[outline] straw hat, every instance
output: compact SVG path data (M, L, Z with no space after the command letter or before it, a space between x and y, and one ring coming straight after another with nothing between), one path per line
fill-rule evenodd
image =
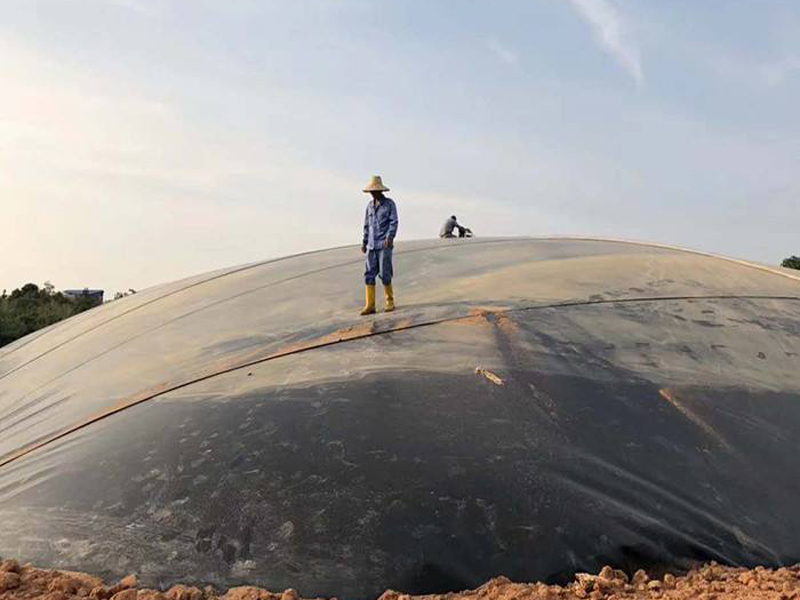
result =
M367 193L372 192L385 192L391 190L383 184L381 177L376 175L377 176L372 176L370 183L365 187L363 191Z

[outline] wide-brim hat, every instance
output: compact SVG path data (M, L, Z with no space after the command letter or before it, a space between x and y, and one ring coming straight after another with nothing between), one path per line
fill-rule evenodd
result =
M381 177L376 175L372 177L370 183L362 190L366 193L373 192L385 192L391 190L383 184Z

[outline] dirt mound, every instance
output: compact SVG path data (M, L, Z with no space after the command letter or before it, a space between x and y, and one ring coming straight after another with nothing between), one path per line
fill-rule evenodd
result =
M730 599L745 600L800 600L800 565L772 570L761 567L750 569L727 567L712 563L678 576L667 573L660 579L651 578L643 571L638 571L630 577L625 573L607 566L597 575L578 573L573 582L565 586L536 583L514 583L504 577L495 578L475 590L439 595L411 596L390 590L381 595L378 600L559 600L581 599L604 600L643 599L685 600L693 599L714 600ZM82 573L38 569L30 565L20 566L16 560L0 561L0 600L301 600L301 596L293 589L275 592L252 586L235 587L222 594L209 586L202 588L177 584L165 591L140 588L136 575L129 575L110 587L98 578Z

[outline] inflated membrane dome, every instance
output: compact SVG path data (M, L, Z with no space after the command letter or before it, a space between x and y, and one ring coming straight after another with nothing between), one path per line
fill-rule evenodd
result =
M800 560L800 280L788 272L665 247L597 240L531 239L475 239L404 243L395 249L398 311L366 318L356 316L363 301L362 256L356 247L339 248L223 270L161 286L94 309L0 349L0 553L49 567L79 569L116 577L135 571L146 586L188 581L230 586L246 582L278 590L293 586L303 594L366 599L389 587L418 593L470 587L501 573L518 580L556 580L609 563L622 568L685 565L694 560L773 565Z

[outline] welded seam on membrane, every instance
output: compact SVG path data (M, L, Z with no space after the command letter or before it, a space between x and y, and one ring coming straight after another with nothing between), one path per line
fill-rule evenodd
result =
M519 243L535 241L563 241L612 243L663 249L721 260L800 282L800 276L785 272L772 267L712 253L654 242L649 242L611 238L599 238L576 236L550 236L544 237L495 238L475 241L471 240L465 244L458 242L451 244L439 244L397 252L398 255L434 250L443 250L478 245L510 243ZM0 380L81 337L115 320L168 297L221 278L248 270L295 258L351 247L351 244L327 249L311 251L245 265L219 274L152 299L97 324L69 338L0 375ZM323 268L307 272L260 286L210 304L193 312L198 312L206 308L255 291L336 268L360 263L363 259L339 263ZM14 348L0 357L2 359L42 336L36 337ZM164 325L194 313L190 312L168 321Z
M56 349L104 325L163 299L215 280L252 269L273 264L282 261L321 253L355 247L351 244L334 247L304 252L235 267L230 270L172 291L137 305L79 333L51 349ZM496 243L511 243L535 240L540 238L508 238L506 239L494 239L475 241L470 241L469 245L482 245ZM42 336L35 333L30 334L33 338L13 347L4 353L0 353L0 359L10 355ZM429 250L452 248L456 246L448 246L438 245L396 252L396 254L406 254ZM330 268L338 266L344 266L361 263L364 259L359 259L331 265ZM328 268L305 272L291 278L292 279L315 274ZM54 323L53 327L67 324L68 320ZM48 353L50 349L41 355L33 358L30 362ZM575 241L590 241L587 239L581 239L575 238ZM0 375L1 379L11 372ZM541 238L543 241L551 238Z
M148 335L175 322L231 300L268 288L313 275L363 262L363 258L356 261L350 261L332 264L322 268L309 271L267 283L220 299L174 317L138 334L128 338L77 364L68 370L27 393L15 402L22 400L47 385L74 371L95 359L119 348L127 343ZM91 330L86 330L80 334L23 363L1 375L0 379L12 374L51 352L56 350ZM401 252L397 254L408 254L424 251L450 248L455 246L429 246ZM525 240L488 240L477 243L482 244L523 241ZM97 325L95 329L111 320Z
M182 287L137 305L103 321L79 333L19 366L24 366L56 349L71 342L85 334L89 333L106 324L154 303L185 291L218 279L256 268L276 263L281 261L333 250L343 249L350 245L327 249L316 250L243 265ZM0 359L5 357L17 351L36 339L34 338L1 355ZM0 379L11 373L15 370L0 375Z
M247 361L197 377L185 382L176 384L163 389L154 386L138 394L145 394L138 399L135 394L126 402L77 424L69 429L22 450L0 462L1 468L29 454L106 418L168 393L242 369L274 360L344 343L392 333L472 319L484 315L497 315L548 309L566 308L597 305L704 300L759 300L800 301L800 296L728 295L707 295L705 296L669 296L644 298L611 299L572 301L494 310L477 308L471 314L448 317L444 317L402 325L378 331L372 330L325 341L311 342L306 345L276 352L264 357ZM373 320L366 322L372 325L376 324Z
M8 376L56 350L89 333L96 330L109 323L158 301L215 280L251 269L273 264L280 261L351 247L353 245L348 245L328 249L311 251L247 265L217 275L173 291L145 302L86 329L82 331L0 375L0 380ZM305 272L294 276L266 284L255 289L262 289L336 268L362 263L364 258L334 264L323 268ZM455 245L440 245L428 246L399 252L396 254L410 254L423 251L456 248ZM475 242L470 242L470 245L480 245L498 243L509 243L531 241L528 239L494 239ZM0 360L12 354L41 336L41 334L0 356ZM220 301L221 302L246 294L249 290Z

